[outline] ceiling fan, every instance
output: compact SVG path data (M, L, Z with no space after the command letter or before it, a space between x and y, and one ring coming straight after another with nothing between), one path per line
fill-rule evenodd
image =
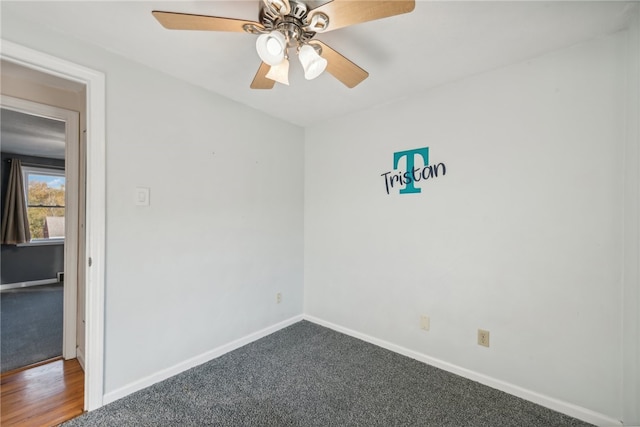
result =
M311 9L304 0L263 0L260 3L259 22L230 18L161 11L152 11L153 16L167 29L242 32L258 35L255 47L262 62L250 86L254 89L272 89L277 82L288 85L289 58L288 51L295 49L304 70L305 78L309 80L316 78L326 70L349 88L353 88L370 75L364 70L321 41L314 39L315 34L334 30L356 24L410 12L415 8L415 0L380 0L376 1L346 0L333 0Z

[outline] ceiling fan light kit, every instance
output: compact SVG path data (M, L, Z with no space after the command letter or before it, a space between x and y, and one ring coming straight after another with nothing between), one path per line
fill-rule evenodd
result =
M266 75L267 78L275 81L282 84L289 85L288 75L289 73L289 60L285 57L279 64L270 67L269 71Z
M244 32L257 35L256 50L262 62L251 84L252 89L271 89L275 81L288 85L288 74L289 70L288 49L295 49L303 68L306 80L315 79L326 70L349 88L353 88L368 77L368 73L333 49L318 40L311 41L317 33L335 30L347 26L410 12L415 8L415 0L373 0L369 1L333 0L312 9L302 0L262 0L259 15L259 22L213 16L157 11L152 12L155 18L167 29Z
M256 49L261 60L272 67L265 77L288 85L288 78L289 62L285 58L287 49L295 48L304 71L305 78L309 80L317 78L325 70L327 62L306 42L315 34L307 30L315 25L318 28L325 28L328 23L328 17L322 13L318 13L308 20L308 8L305 3L295 1L277 0L263 0L266 7L261 13L261 20L266 28L273 28L268 32L264 30L256 30L262 33L256 41ZM286 67L280 64L286 61ZM317 19L316 15L325 16ZM254 27L249 31L256 31Z
M256 41L256 49L261 60L269 65L274 66L278 65L284 60L287 47L287 42L284 35L281 32L275 31L273 32L261 34Z
M314 79L324 72L327 66L328 61L320 56L320 55L313 46L309 44L306 44L299 48L298 57L303 67L305 77L308 81Z

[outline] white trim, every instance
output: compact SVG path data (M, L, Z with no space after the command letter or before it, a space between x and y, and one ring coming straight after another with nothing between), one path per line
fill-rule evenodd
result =
M66 242L64 238L51 238L49 239L37 240L33 240L29 242L25 243L20 243L15 246L19 247L43 246L56 245L62 245Z
M327 321L310 315L304 314L303 319L383 348L455 374L543 406L548 408L596 425L607 426L623 426L622 422L602 414L514 385L509 383L459 366L409 349Z
M200 365L246 345L302 320L304 315L298 315L223 345L197 356L191 358L124 386L111 392L105 394L104 399L104 404L108 404L135 392L143 389L199 365Z
M25 114L38 116L65 122L65 170L43 166L34 167L28 166L23 167L23 173L38 172L60 175L65 177L65 208L64 270L67 274L63 294L63 337L62 354L65 360L76 358L77 285L78 241L79 234L78 211L79 166L79 137L80 131L79 112L1 94L0 101L2 107Z
M87 123L87 222L86 226L87 256L92 258L92 267L86 270L86 288L85 393L85 410L93 410L102 407L104 388L104 299L105 263L105 208L106 184L105 165L106 161L105 148L105 122L106 106L105 77L103 73L2 39L0 57L11 62L49 74L86 85L87 91L86 117Z
M77 351L77 358L78 362L83 370L84 372L85 368L85 359L84 354L80 348L78 348Z
M0 284L0 291L12 289L28 287L44 285L59 283L57 279L53 278L54 279L45 279L37 280L22 282L18 282L6 284Z
M86 229L87 235L86 256L92 260L91 267L85 269L85 280L86 286L85 299L86 303L85 346L86 375L90 377L91 381L85 381L85 409L90 411L103 406L104 384L104 324L105 294L106 196L106 144L105 140L106 128L105 118L106 114L106 91L104 74L88 70L85 74L87 87L87 122L86 151L87 155L86 176Z

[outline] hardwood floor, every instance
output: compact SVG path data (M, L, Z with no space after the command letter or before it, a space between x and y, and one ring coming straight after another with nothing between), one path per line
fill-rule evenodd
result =
M60 359L48 363L22 370L17 370L3 374L0 378L0 423L1 427L18 426L33 427L55 426L79 415L83 412L84 400L84 373L76 358L68 361Z

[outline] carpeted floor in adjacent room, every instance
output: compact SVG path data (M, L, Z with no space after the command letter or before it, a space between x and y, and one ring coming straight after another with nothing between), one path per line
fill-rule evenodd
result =
M5 372L62 355L63 307L63 284L29 287L2 291L0 298L0 366L1 372Z
M223 356L65 423L64 427L89 426L322 426L511 426L584 426L588 424L521 399L306 321L302 321Z

